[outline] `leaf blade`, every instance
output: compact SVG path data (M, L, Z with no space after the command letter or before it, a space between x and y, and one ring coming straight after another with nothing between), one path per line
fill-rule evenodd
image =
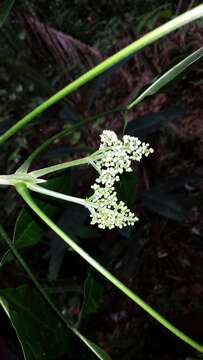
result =
M23 351L25 359L34 360L41 360L45 358L44 352L46 355L46 359L53 359L53 355L57 356L67 351L69 347L67 343L67 329L65 325L61 324L55 314L47 305L45 301L35 289L32 289L25 285L24 285L17 288L0 290L0 303L6 312L15 330ZM44 322L44 314L46 314L46 319Z
M153 95L159 91L159 90L170 82L174 79L186 69L195 62L200 59L203 55L203 47L202 47L191 54L174 66L169 70L161 76L140 95L127 106L129 110L140 102L145 98L149 96Z

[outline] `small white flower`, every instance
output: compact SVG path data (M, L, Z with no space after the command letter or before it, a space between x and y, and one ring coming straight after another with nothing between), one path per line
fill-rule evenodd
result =
M111 229L117 227L121 228L126 226L133 225L138 219L127 207L123 202L118 200L114 187L105 187L95 184L91 187L94 189L94 194L87 200L92 204L91 219L92 217L91 224L98 224L98 227L102 229L108 228Z
M114 131L104 130L100 137L101 139L99 156L94 159L91 163L98 172L99 174L95 184L91 186L94 191L93 195L88 200L89 208L91 212L91 218L92 216L91 224L98 224L99 227L103 229L107 228L112 229L116 227L121 228L125 226L134 225L137 220L139 218L128 209L124 202L118 200L114 185L120 180L120 175L124 172L131 172L132 168L131 165L132 161L140 161L143 156L147 156L153 152L148 143L141 142L137 137L126 135L124 135L122 140L119 140Z
M148 143L143 143L136 137L124 135L122 140L119 140L117 136L114 131L104 130L100 137L101 139L100 150L104 150L103 157L100 152L99 158L94 161L95 165L99 172L100 176L97 181L104 184L106 178L106 182L111 183L114 178L114 182L118 181L118 176L124 172L132 172L131 161L140 161L143 156L147 156L154 151L150 148ZM113 179L110 179L110 174L112 175Z

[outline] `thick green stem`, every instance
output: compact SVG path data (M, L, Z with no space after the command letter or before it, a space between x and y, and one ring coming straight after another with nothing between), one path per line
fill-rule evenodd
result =
M139 50L159 39L186 24L203 16L203 5L199 5L191 10L186 12L174 19L170 21L150 32L126 47L110 57L105 60L95 67L91 69L87 72L74 81L51 97L36 108L31 112L25 116L3 134L0 137L0 143L4 142L10 137L18 131L44 111L53 105L72 92L76 90L93 79L97 77L112 67L128 58Z
M33 200L30 196L29 192L24 184L17 184L16 189L21 196L27 204L47 225L60 237L90 265L97 271L101 274L110 282L122 292L126 295L158 322L172 333L177 337L198 351L203 353L203 346L195 341L178 329L152 308L131 290L120 281L94 259L86 252L76 243L70 238L40 209Z

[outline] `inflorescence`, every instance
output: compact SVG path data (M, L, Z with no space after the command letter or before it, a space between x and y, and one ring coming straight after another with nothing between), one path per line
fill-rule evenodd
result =
M90 212L91 220L91 224L97 224L99 228L103 229L107 228L112 229L116 227L121 228L131 225L134 225L138 218L134 213L130 211L124 202L118 199L115 187L116 183L120 180L120 175L124 172L132 172L131 162L135 161L139 162L143 156L147 156L154 151L147 143L142 142L136 137L125 135L120 141L114 131L104 130L101 135L101 143L98 151L86 158L80 163L90 163L97 171L99 175L96 180L94 185L92 185L93 195L87 200L67 195L53 191L37 185L37 184L46 181L38 177L42 175L44 169L30 173L17 171L13 175L0 175L0 185L9 185L16 186L20 183L24 183L29 189L43 194L80 204L87 207ZM47 175L49 172L45 172ZM55 168L54 166L50 168Z
M147 143L142 142L136 137L124 135L122 140L119 140L114 131L104 130L100 137L101 139L100 149L102 155L95 159L91 164L97 169L99 176L92 188L94 191L93 195L87 201L93 205L89 208L91 212L91 224L97 224L99 228L105 229L106 228L112 229L116 227L120 228L131 225L134 225L138 218L135 214L130 211L123 201L119 201L115 189L115 183L120 180L120 175L124 172L132 172L131 162L135 161L139 162L143 156L147 156L154 151Z

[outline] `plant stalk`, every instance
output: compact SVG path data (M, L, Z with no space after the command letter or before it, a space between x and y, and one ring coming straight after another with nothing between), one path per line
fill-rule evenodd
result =
M16 187L17 192L19 193L26 203L45 223L75 251L90 265L98 272L106 278L110 282L122 292L126 295L134 302L170 332L193 348L203 354L203 345L201 345L177 328L156 311L125 285L107 270L99 263L86 252L56 225L37 205L31 197L25 185L23 184L18 184Z

